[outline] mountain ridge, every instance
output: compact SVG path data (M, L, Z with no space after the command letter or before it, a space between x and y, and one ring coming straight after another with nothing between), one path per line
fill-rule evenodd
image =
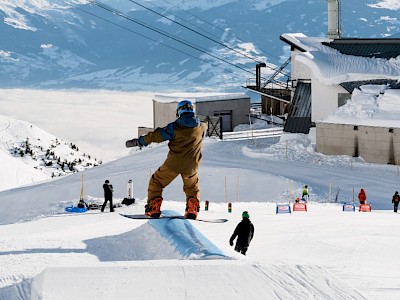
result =
M267 78L286 60L290 52L288 46L278 39L281 34L289 32L301 32L309 36L325 36L327 29L327 1L310 0L306 2L298 0L282 0L270 1L258 0L236 1L181 1L173 4L165 0L145 2L148 9L135 5L133 1L111 1L95 2L113 10L123 12L124 18L96 5L81 1L56 1L52 3L45 1L19 1L15 7L10 3L0 4L0 10L5 17L0 24L0 32L7 37L0 47L0 73L4 79L0 84L0 88L23 87L48 89L61 88L78 88L124 90L151 90L160 91L183 90L206 91L211 90L237 92L254 75L256 62L266 62L269 68L263 68L263 76ZM364 4L343 3L342 24L344 36L355 37L384 37L398 34L399 30L395 4L378 5L379 1L371 0ZM168 19L164 19L159 15L166 15Z
M83 171L89 168L102 164L102 162L93 157L88 154L81 152L75 144L66 142L47 132L27 122L18 120L0 115L0 155L3 167L0 177L1 183L0 190L4 190L53 178L60 177L74 173Z

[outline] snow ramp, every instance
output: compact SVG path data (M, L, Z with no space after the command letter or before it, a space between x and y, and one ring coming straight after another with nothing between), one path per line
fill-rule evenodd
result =
M220 249L193 226L194 220L176 219L170 219L166 218L162 219L136 220L127 219L127 225L132 224L132 230L117 235L109 236L104 236L84 241L86 245L86 251L95 256L102 262L125 261L163 260L178 259L199 259L203 260L212 259L232 259L225 255ZM176 211L163 211L163 215L179 215ZM224 226L216 224L215 226Z
M203 259L224 258L228 258L222 251L191 224L191 222L196 222L183 219L159 219L155 220L149 220L149 224L159 233L162 238L170 242L175 247L176 251L186 258L193 259ZM163 215L168 216L175 216L180 214L174 211L163 211Z
M171 260L167 261L126 262L121 265L116 263L93 267L49 267L33 279L30 299L35 300L109 299L184 300L188 299L197 300L220 299L239 300L248 299L255 300L276 299L295 300L302 299L335 300L366 299L363 295L336 277L324 268L319 266L277 265L271 265L246 261L232 260Z

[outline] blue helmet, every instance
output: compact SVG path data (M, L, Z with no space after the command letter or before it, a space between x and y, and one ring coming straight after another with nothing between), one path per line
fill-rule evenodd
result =
M179 102L177 106L176 112L176 116L179 117L184 113L195 113L195 109L193 103L189 100L184 100L180 102Z

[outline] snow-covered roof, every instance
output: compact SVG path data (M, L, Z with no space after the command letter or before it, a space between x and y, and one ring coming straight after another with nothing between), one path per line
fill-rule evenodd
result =
M194 103L203 102L220 101L231 100L235 100L249 98L245 93L173 93L171 94L164 94L154 95L153 100L157 102L166 103L177 103L181 101L186 99L191 101Z
M315 47L312 46L316 44L320 44L323 42L328 42L332 41L332 39L316 37L308 37L302 33L288 33L286 34L282 34L280 38L285 42L296 48L302 52L305 52L312 51Z
M296 33L292 34L283 34L280 38L302 52L295 56L295 60L309 67L317 80L326 85L332 85L339 84L343 82L376 79L389 79L400 80L400 55L395 58L390 59L363 57L343 54L336 50L328 46L322 44L322 42L330 42L331 40L326 38L308 37L301 33Z
M400 128L400 89L387 89L387 86L383 85L365 85L353 91L352 98L344 105L340 107L332 114L323 120L321 121L324 123L347 124L381 127Z

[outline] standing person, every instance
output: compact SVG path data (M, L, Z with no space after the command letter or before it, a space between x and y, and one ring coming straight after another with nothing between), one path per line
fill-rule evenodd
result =
M237 236L237 239L235 247L235 251L236 251L244 255L246 255L247 250L252 239L254 235L254 227L249 218L249 214L246 210L242 214L242 221L238 224L233 233L231 237L229 242L231 246L233 246L233 242Z
M165 161L151 177L148 186L148 199L145 208L145 214L151 217L157 218L161 215L162 195L163 189L167 186L179 175L183 178L183 190L186 196L186 202L185 217L189 219L196 219L200 208L200 197L198 173L199 164L202 158L202 141L207 129L207 125L199 120L196 115L193 103L188 100L183 100L177 104L176 115L177 119L163 128L158 128L139 138L126 141L126 147L139 147L146 146L153 142L158 143L168 140L169 152Z
M361 189L358 195L358 197L360 205L365 204L366 204L366 194L364 190L365 189Z
M113 203L113 187L110 183L109 180L105 180L105 182L103 185L104 193L104 197L105 199L103 204L101 208L101 212L104 212L105 207L108 201L109 201L110 207L110 212L114 212Z
M306 203L308 199L309 201L309 193L308 186L306 185L304 185L302 192L302 198L303 198Z
M397 213L398 207L400 201L400 197L398 192L397 190L393 196L392 201L392 202L394 205L394 212Z

